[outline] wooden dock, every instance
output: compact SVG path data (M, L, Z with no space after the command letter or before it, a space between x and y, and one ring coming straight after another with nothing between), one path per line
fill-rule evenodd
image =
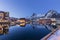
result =
M48 38L54 34L57 30L58 30L60 29L56 29L54 30L50 33L41 39L39 40L48 40Z

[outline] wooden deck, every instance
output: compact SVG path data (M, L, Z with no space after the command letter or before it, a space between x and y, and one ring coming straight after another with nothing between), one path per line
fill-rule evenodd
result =
M41 39L42 40L46 40L58 30L56 29L50 33Z

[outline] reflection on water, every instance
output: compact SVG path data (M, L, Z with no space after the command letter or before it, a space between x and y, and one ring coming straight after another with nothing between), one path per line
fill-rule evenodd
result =
M9 28L9 30L8 34L5 34L0 36L0 40L39 40L43 37L50 32L50 31L44 28L37 28L33 29L31 26L27 25L28 26L21 28L23 27L14 26Z

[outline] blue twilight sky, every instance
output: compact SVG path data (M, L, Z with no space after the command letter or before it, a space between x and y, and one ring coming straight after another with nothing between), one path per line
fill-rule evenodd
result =
M53 9L58 11L59 13L60 11L60 0L0 0L0 10L2 11L6 11L10 12L10 16L19 18L20 17L25 17L33 15L31 14L33 13L37 13L37 14L41 13L42 14L47 12L48 10Z

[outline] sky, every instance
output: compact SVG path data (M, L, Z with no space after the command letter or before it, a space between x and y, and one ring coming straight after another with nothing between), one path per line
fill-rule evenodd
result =
M8 11L9 12L11 17L21 18L22 17L28 17L32 15L34 13L39 14L43 14L47 12L49 10L55 10L59 12L60 12L60 0L0 0L0 11Z

